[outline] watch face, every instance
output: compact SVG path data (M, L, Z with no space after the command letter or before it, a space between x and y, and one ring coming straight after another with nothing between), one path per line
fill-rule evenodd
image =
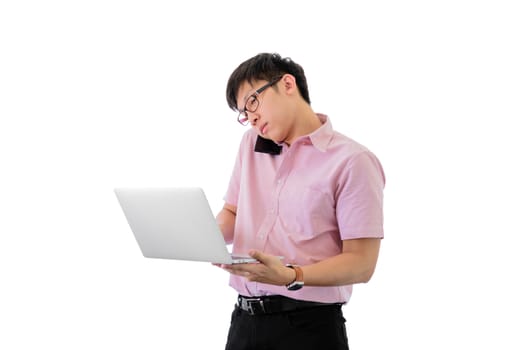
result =
M294 282L286 288L289 290L293 291L301 289L303 286L303 282L296 282L296 281Z

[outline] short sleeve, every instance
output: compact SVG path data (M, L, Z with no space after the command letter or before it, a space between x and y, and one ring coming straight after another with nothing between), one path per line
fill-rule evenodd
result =
M347 166L341 178L340 189L337 198L336 206L337 219L342 240L361 238L383 238L384 233L383 228L383 192L385 184L385 177L383 169L377 157L371 151L363 151L351 157L348 161Z
M235 162L229 183L228 188L224 197L224 201L229 204L234 206L238 206L238 201L240 190L241 179L242 169L242 160L246 151L249 147L249 132L246 132L243 136L239 146Z

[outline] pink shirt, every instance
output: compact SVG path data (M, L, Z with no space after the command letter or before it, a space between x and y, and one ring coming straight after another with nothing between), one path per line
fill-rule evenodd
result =
M224 199L227 203L237 207L237 211L232 253L243 254L253 248L270 254L284 257L284 263L303 265L312 264L341 253L342 240L361 238L383 238L383 192L385 177L379 160L368 149L334 130L326 115L318 114L323 124L319 129L298 139L289 147L284 144L280 155L272 155L253 151L257 136L255 128L245 133L242 139L228 190ZM347 302L351 296L352 286L315 287L306 285L299 291L288 291L285 287L247 281L244 277L231 275L230 284L238 293L246 296L283 295L297 299L324 302Z

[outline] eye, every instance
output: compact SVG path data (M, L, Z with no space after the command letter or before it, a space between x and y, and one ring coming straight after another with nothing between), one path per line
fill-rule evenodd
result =
M251 95L246 102L246 107L245 107L247 111L254 112L256 109L258 105L258 101L256 95Z

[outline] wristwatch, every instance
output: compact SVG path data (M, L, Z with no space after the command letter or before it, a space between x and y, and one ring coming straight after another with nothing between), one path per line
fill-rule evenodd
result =
M304 286L303 271L299 266L293 265L287 264L289 265L285 265L289 268L291 268L295 271L296 275L295 280L291 282L292 283L286 285L286 288L291 291L295 291L300 289Z

